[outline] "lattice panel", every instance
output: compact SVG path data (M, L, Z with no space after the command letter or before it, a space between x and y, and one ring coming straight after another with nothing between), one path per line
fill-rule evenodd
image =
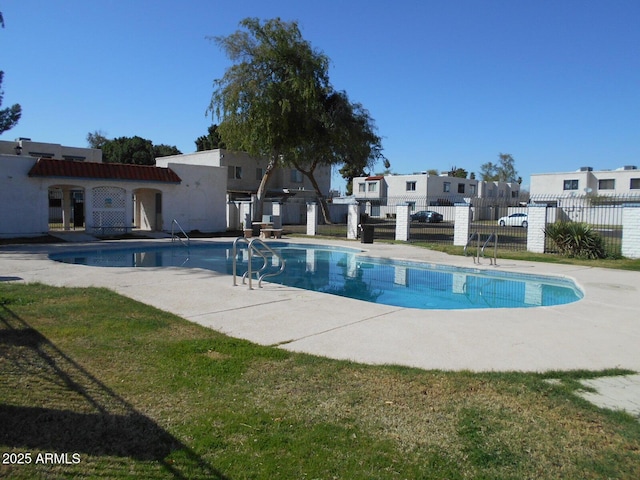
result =
M97 187L93 189L93 203L94 209L125 209L125 190L117 187Z
M126 231L127 224L125 220L126 218L125 203L126 193L124 189L116 187L97 187L92 190L93 200L93 209L92 214L94 230L99 233L112 233L116 231Z

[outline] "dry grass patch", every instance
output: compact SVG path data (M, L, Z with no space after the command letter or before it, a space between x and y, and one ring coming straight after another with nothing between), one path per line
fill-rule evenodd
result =
M540 381L536 391L525 385L479 375L438 372L421 372L392 368L376 368L340 363L329 372L295 358L251 370L243 379L251 388L249 401L269 413L275 421L295 421L312 425L320 422L333 423L361 435L385 438L406 454L421 456L428 452L444 456L447 462L458 465L462 474L474 476L489 472L497 478L525 473L533 478L542 478L552 470L574 478L599 478L599 473L591 474L582 470L592 459L603 455L612 456L626 448L637 455L638 442L631 446L617 432L616 425L590 412L580 411L573 402L554 394L553 387Z
M563 382L551 385L539 374L473 374L358 365L288 352L233 339L101 289L55 289L46 286L0 285L0 437L1 451L81 452L82 464L0 468L0 475L12 478L82 477L127 478L350 478L640 478L640 425L628 416L604 413L571 393L579 384L574 380L595 374L553 372Z

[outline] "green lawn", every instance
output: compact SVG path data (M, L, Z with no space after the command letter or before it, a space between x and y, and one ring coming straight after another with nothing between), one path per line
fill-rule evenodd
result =
M15 478L361 479L476 478L500 479L611 478L640 479L640 423L629 415L602 411L576 396L577 379L624 372L555 372L547 374L446 372L353 364L259 346L223 335L103 289L79 289L0 283L0 450L3 456L0 477ZM30 464L10 465L19 460L27 461L28 452ZM562 379L560 384L547 383L548 378Z
M516 251L498 248L497 257L499 263L500 259L505 259L574 265L625 270L640 271L640 259L616 258L610 258L591 260L585 259L571 258L555 254L545 253L543 254L524 251ZM446 253L453 255L463 255L464 248L451 245L445 245L423 242L412 242L412 245ZM489 255L487 252L487 258L494 253L492 249ZM470 250L475 253L474 249Z

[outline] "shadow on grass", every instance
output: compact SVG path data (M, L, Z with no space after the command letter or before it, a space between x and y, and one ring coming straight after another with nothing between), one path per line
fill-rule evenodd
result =
M0 373L3 379L0 389L0 444L18 450L62 453L67 452L79 453L83 457L103 457L104 467L110 476L129 475L132 462L148 462L147 469L159 468L172 478L202 478L225 479L224 475L207 463L188 447L101 382L5 305L0 305ZM105 457L123 457L115 461Z

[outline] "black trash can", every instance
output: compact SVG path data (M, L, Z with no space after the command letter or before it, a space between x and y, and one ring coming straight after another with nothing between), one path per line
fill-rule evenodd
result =
M374 229L373 225L363 224L361 226L361 243L363 243L372 244L374 240Z

